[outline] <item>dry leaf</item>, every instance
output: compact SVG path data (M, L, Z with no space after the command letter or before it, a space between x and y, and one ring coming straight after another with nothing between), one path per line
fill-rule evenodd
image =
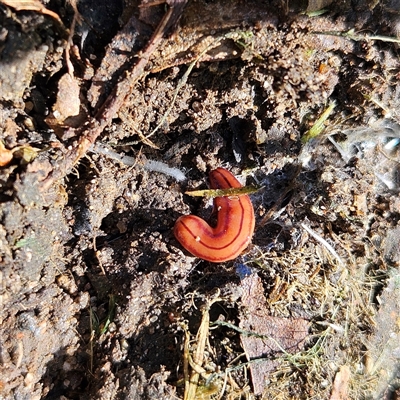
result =
M265 297L262 282L260 278L257 274L252 274L242 280L241 285L243 290L240 328L253 334L251 335L241 335L241 341L248 360L264 358L263 362L251 364L250 368L255 395L263 394L269 373L276 369L279 364L278 360L268 359L283 353L295 353L303 349L305 340L308 335L308 331L310 324L307 320L300 318L287 318L275 317L268 314L267 301Z

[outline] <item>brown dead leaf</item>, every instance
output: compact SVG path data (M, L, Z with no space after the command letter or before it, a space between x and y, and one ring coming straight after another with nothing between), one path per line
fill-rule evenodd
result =
M308 335L308 331L310 324L307 320L300 318L284 318L272 316L268 314L267 301L264 291L261 279L258 275L252 274L242 280L241 285L243 289L242 302L242 308L240 318L240 328L252 334L249 335L241 334L241 341L248 360L252 360L262 358L272 358L258 363L251 364L250 368L255 395L263 394L268 376L278 366L279 362L273 359L276 356L285 353L294 353L303 349L305 340Z
M348 387L350 376L350 368L346 365L340 367L340 370L336 373L334 381L331 395L330 400L348 400Z
M2 167L8 165L11 161L13 157L13 152L5 148L4 144L0 141L0 167Z

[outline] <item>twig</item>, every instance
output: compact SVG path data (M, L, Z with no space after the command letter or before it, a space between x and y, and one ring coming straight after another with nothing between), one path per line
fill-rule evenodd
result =
M69 148L64 157L63 161L59 164L57 169L52 171L47 178L43 181L41 186L42 190L46 190L56 181L64 177L85 154L101 133L111 122L114 117L122 106L138 80L145 72L145 68L151 56L159 45L166 32L178 22L181 16L187 0L166 0L169 7L143 51L134 58L135 62L133 66L130 70L125 71L111 93L92 119L78 132L70 128L72 136L79 135L77 143Z

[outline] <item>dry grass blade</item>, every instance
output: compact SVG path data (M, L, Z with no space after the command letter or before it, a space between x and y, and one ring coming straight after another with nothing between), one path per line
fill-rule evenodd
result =
M333 247L324 239L305 224L301 224L301 225L312 237L320 242L338 262L341 266L345 266L345 263L340 257Z
M216 297L208 301L206 305L204 306L201 323L196 336L197 347L191 360L189 349L189 334L186 334L184 356L185 386L184 400L192 400L197 398L196 395L199 379L201 374L205 348L209 332L210 320L209 311L212 305L213 304L221 300L217 295ZM189 364L192 370L189 374Z
M325 128L325 123L332 113L334 109L336 106L336 102L331 102L328 106L322 113L314 123L314 124L306 133L303 137L302 139L302 143L306 143L310 140L318 136L322 133Z
M239 188L217 189L208 189L200 190L186 191L185 194L190 196L197 197L205 197L209 198L222 197L231 197L236 196L247 195L252 194L264 188L263 186L246 186Z

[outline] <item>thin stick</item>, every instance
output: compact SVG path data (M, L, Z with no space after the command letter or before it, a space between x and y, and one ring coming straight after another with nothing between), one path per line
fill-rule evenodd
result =
M181 16L187 0L167 0L169 8L160 22L145 48L135 59L135 63L131 69L124 72L111 93L97 112L92 120L87 122L80 132L72 128L69 129L71 136L79 135L79 139L75 145L68 149L63 159L58 165L57 170L53 170L43 182L41 186L42 190L46 190L56 181L64 177L85 154L101 133L111 122L122 106L136 83L145 73L145 68L150 58L160 43L165 33L178 22Z

